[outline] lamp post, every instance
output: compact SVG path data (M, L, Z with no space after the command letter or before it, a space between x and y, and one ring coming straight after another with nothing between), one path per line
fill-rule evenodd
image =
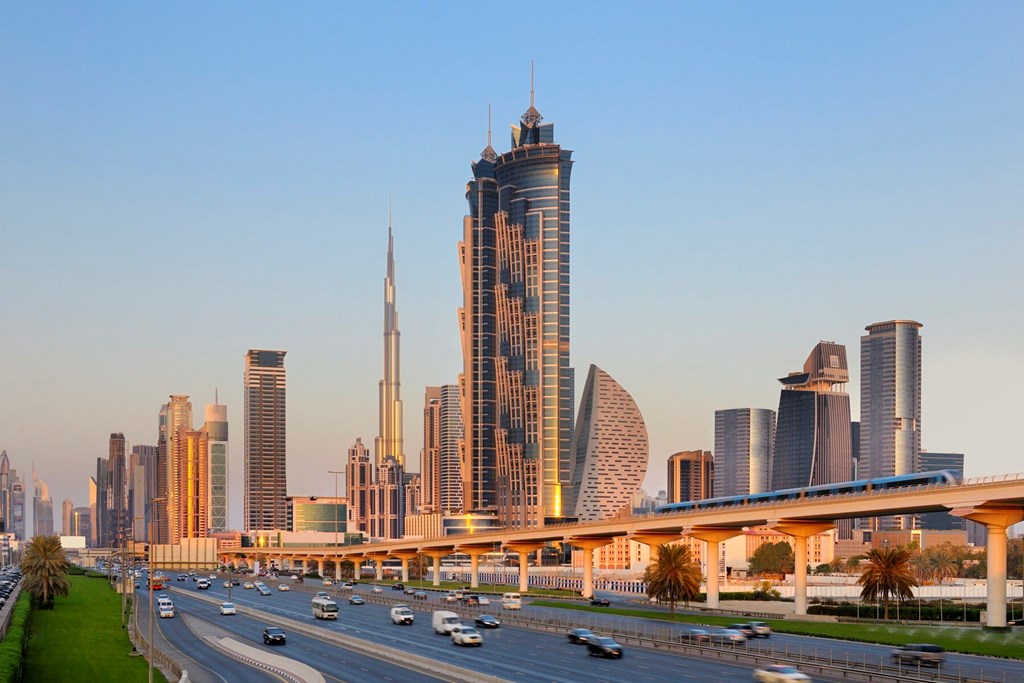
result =
M148 561L148 577L149 607L149 645L148 668L148 683L153 683L153 659L154 645L153 641L154 633L153 592L154 575L153 570L154 532L154 516L153 503L165 503L167 498L150 498L149 548Z
M335 513L334 536L334 540L335 558L334 562L335 572L335 580L340 579L340 567L338 563L338 538L339 528L338 505L338 476L345 473L342 471L335 471L329 470L328 473L334 475L335 483L335 494L334 503Z

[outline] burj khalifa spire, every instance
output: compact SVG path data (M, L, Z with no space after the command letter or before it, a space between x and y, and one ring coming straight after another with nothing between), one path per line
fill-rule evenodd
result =
M379 434L375 441L375 461L378 466L389 456L393 456L398 463L404 468L402 403L400 393L400 336L396 303L395 269L390 201L389 200L388 242L386 276L384 282L384 321L383 336L384 364L383 377L379 384Z

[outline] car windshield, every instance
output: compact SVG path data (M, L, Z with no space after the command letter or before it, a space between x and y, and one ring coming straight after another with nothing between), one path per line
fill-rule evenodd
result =
M608 637L597 637L599 638L594 638L592 642L599 645L615 645L617 644L612 638Z
M266 631L268 635L279 635L283 633L280 628L267 628Z
M221 608L230 609L234 609L234 605L231 603L223 603Z
M461 629L461 633L468 635L475 635L478 633L477 632L474 628L465 627Z
M788 666L783 665L774 667L774 671L780 673L784 673L788 674L793 673L798 673L797 669L792 666Z

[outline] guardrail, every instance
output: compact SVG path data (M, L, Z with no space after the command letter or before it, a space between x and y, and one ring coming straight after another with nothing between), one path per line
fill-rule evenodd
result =
M132 627L130 635L135 650L148 658L152 655L152 665L162 671L170 671L176 679L181 679L183 668L178 662L158 647L150 648L149 640L143 635L138 623L138 605L134 604L136 601L133 596L132 615ZM149 613L149 619L153 619L154 615Z

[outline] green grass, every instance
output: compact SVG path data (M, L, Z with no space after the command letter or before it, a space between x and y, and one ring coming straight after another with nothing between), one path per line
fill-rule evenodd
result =
M24 665L23 681L94 681L143 682L147 680L148 666L143 656L129 657L132 648L127 631L121 628L121 597L102 579L74 575L68 577L71 585L68 598L57 598L53 610L33 610L29 626L29 638ZM155 680L166 682L160 671L154 670Z
M24 653L25 634L30 611L30 596L22 591L13 610L11 623L4 639L0 644L0 680L4 683L16 683L19 679Z
M986 631L978 627L920 625L862 624L799 621L794 619L759 619L767 622L775 632L892 645L920 642L933 643L953 652L1018 659L1024 659L1024 632L1018 630L1007 632ZM671 615L665 612L618 608L597 608L584 604L576 604L553 601L533 601L531 605L667 621L672 621ZM750 620L744 617L695 614L676 614L674 622L722 626Z

